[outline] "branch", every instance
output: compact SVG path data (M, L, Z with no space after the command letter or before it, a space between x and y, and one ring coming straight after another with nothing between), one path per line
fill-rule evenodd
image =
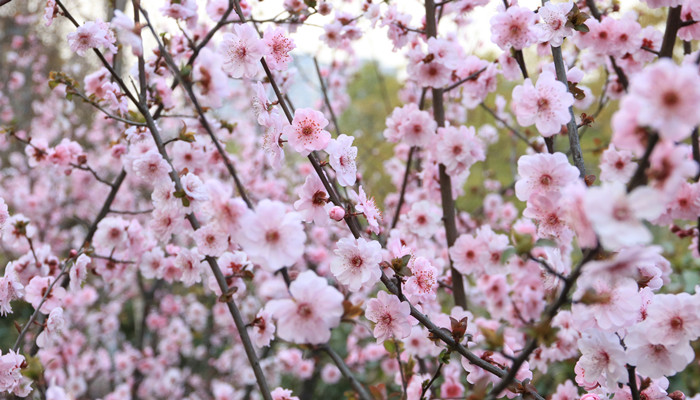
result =
M317 73L321 88L325 104L331 116L332 121L336 132L336 136L341 134L339 125L335 114L330 101L325 83L320 70L318 62L316 57L313 58L315 69Z
M647 180L646 175L646 170L649 165L649 159L655 147L659 140L659 135L655 133L651 133L647 131L648 135L648 141L647 146L645 152L642 157L639 161L637 168L633 176L629 182L627 186L627 193L629 193L639 186L645 184Z
M399 198L394 216L392 220L391 229L395 228L397 224L399 219L402 206L404 202L405 194L408 183L412 161L414 154L417 150L417 146L412 146L409 152L405 170Z
M452 184L450 176L447 174L445 164L439 163L439 176L442 210L448 248L453 246L457 238L456 220L455 213L455 202L452 193ZM466 295L461 274L454 268L452 257L449 256L454 299L455 305L459 306L466 310L467 306ZM443 93L443 89L439 88L432 88L433 106L433 114L438 126L438 127L445 127L445 115ZM426 22L427 37L436 37L437 33L437 22L435 12L435 4L434 0L425 0Z
M567 123L567 128L570 147L574 164L578 169L581 178L584 178L586 174L584 162L579 139L578 129L572 105L569 108L570 119ZM557 47L551 46L552 52L557 78L568 90L568 84L566 67L564 64L561 47Z
M454 89L464 83L468 81L477 79L481 73L485 71L488 67L484 67L479 70L451 85L450 85L443 89L443 92L448 92Z
M536 152L541 152L541 149L537 148L534 144L530 142L528 138L518 130L510 125L493 110L487 106L484 102L480 103L481 107L494 117L494 119L502 124L518 138L526 144Z
M374 398L366 390L362 384L356 379L345 362L331 347L326 344L324 344L318 347L328 354L344 376L350 381L351 385L355 391L362 400L369 400Z
M673 49L676 41L677 33L681 26L681 6L677 6L669 9L666 25L666 29L664 35L660 51L659 52L659 57L664 58L671 58L673 54Z
M146 20L148 27L157 43L161 53L169 67L188 95L194 106L199 116L200 123L207 132L209 136L223 160L226 167L233 179L237 190L239 194L249 208L252 210L253 206L247 195L242 183L239 178L233 164L214 133L195 95L190 82L184 78L181 71L177 66L169 53L165 48L160 38L153 27L146 11L138 5L140 10Z

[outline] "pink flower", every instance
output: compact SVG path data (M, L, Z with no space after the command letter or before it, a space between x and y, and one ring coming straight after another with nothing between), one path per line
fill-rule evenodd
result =
M41 348L45 347L49 345L59 338L63 331L66 324L63 315L63 308L59 307L55 307L50 313L46 321L46 327L38 336L36 340L37 346Z
M581 303L572 305L572 312L580 318L589 322L594 320L598 328L603 331L612 332L629 327L637 322L638 312L642 305L638 290L637 282L629 278L619 279L615 283L601 279L595 279L589 287L581 286L573 296L577 300L590 296L595 299L594 303L585 305Z
M484 269L483 262L488 256L488 247L481 239L469 234L462 234L457 239L454 244L449 250L450 257L454 264L454 268L458 270L461 274L469 275L483 272Z
M270 69L275 70L285 70L292 58L288 53L297 47L291 38L286 37L283 29L278 27L276 28L268 27L264 33L263 40L264 43L267 48L267 54L265 57Z
M179 278L186 287L192 286L193 284L201 282L202 266L201 260L202 256L195 250L190 250L186 248L180 248L174 261L174 265L181 273Z
M658 191L646 186L638 188L627 195L624 185L618 183L606 183L601 186L590 188L587 192L584 199L584 207L588 218L599 237L602 244L609 249L616 250L622 247L648 243L652 238L651 233L643 224L642 219L652 220L658 217L664 210L663 202Z
M192 200L200 201L204 201L209 200L209 196L207 192L206 188L200 178L196 175L190 172L187 173L187 174L181 177L181 184L184 191L187 196Z
M377 207L374 198L368 198L362 186L360 186L358 192L360 193L351 192L351 199L356 202L355 208L358 212L363 213L368 223L370 231L378 235L380 231L379 223L382 219L381 213Z
M318 276L312 271L304 271L291 284L289 288L292 299L272 300L265 307L277 321L277 333L280 338L295 343L323 344L330 339L332 329L339 325L340 319L343 314L343 295L330 285L325 279Z
M241 231L239 239L241 245L252 261L261 265L265 270L273 272L285 266L293 264L303 255L306 238L300 214L293 212L287 212L284 203L264 199L257 205L255 211L248 212L241 220L241 226L245 228Z
M285 118L273 112L270 117L266 131L264 135L262 147L268 163L273 169L277 169L282 166L285 158L284 152L281 146L280 140L285 127L288 125Z
M328 125L329 121L320 112L310 109L296 109L294 117L291 125L287 125L283 131L293 149L305 156L312 151L325 149L329 144L331 137L330 133L324 129Z
M595 330L591 330L583 334L582 338L578 340L578 347L581 352L581 356L577 363L585 373L586 382L598 382L605 386L612 388L616 387L617 382L627 382L627 371L625 367L625 353L621 345L618 337L614 334Z
M419 236L429 239L439 230L442 217L442 211L426 199L412 204L410 211L402 216L402 220L407 224L410 231Z
M329 221L328 211L334 206L329 202L329 198L325 188L318 176L310 173L307 177L303 186L299 188L297 192L300 198L294 204L294 208L301 214L302 218L305 222L314 222L320 226L327 226Z
M257 73L260 60L266 53L266 48L264 42L258 36L254 28L248 24L234 24L234 33L224 33L220 47L220 51L224 57L224 61L223 70L234 78L253 78Z
M700 336L700 317L698 313L699 306L694 298L685 293L675 295L669 294L655 295L647 311L647 319L640 326L641 332L644 332L645 337L649 342L654 344L673 345L694 340Z
M446 172L451 176L456 176L468 171L471 166L477 162L485 160L485 147L480 138L476 136L476 132L474 127L461 126L457 128L452 126L438 129L438 135L434 153L435 159L440 161L446 168Z
M59 285L54 285L43 304L39 307L40 304L54 278L50 277L46 277L34 276L25 288L25 300L31 304L35 309L39 308L40 313L48 314L55 308L61 305L61 303L66 294L66 290Z
M518 174L520 178L516 181L515 188L515 193L517 198L522 201L528 201L530 197L533 193L539 193L544 194L552 192L558 192L569 183L578 179L579 174L578 170L569 163L567 157L562 153L556 153L552 154L543 154L527 155L521 156L518 162Z
M568 227L565 222L565 210L558 204L561 197L560 193L534 193L528 200L527 207L523 212L523 216L537 221L538 230L537 232L540 236L553 238L558 240L563 243L571 239L572 236Z
M410 146L426 146L434 140L437 128L437 124L431 115L425 111L411 111L414 106L407 108L408 115L405 115L405 119L401 121L398 127L399 134L402 142ZM395 116L392 113L392 118Z
M70 281L69 282L69 288L72 293L76 293L80 289L82 284L87 277L87 266L91 263L92 259L84 254L80 254L80 256L76 260L74 264L70 269L69 274Z
M633 155L631 151L625 150L617 150L614 145L611 144L603 153L601 157L600 166L601 171L600 178L603 181L614 181L622 183L626 183L632 176L636 170L637 166L637 163L632 161Z
M347 286L353 292L363 289L367 289L371 288L379 281L381 274L381 269L379 264L382 260L381 249L381 245L376 241L367 241L362 238L357 239L349 238L343 238L337 242L337 248L334 252L336 256L331 263L331 271L338 281Z
M341 134L335 139L331 139L325 151L329 154L329 163L336 173L337 182L342 186L354 186L357 176L357 167L355 161L357 154L357 147L353 146L354 137Z
M216 224L208 224L195 231L193 235L199 252L206 256L217 257L226 251L229 245L229 235L221 230Z
M661 59L634 76L630 83L629 96L638 99L637 119L641 125L647 125L657 130L663 138L674 141L680 141L690 136L692 129L700 123L700 114L696 112L700 104L700 76L696 67L685 64L679 66L669 59ZM664 82L662 86L658 86L658 82Z
M184 225L185 214L177 207L170 204L166 204L157 206L151 215L152 218L149 224L150 228L159 240L165 243L169 242L172 234L180 230Z
M574 98L565 85L558 81L552 73L545 71L540 74L535 87L529 78L525 80L524 84L515 87L512 94L512 102L511 106L518 122L522 126L529 126L534 124L542 136L549 137L560 132L561 126L567 123L571 117L569 109L574 103Z
M70 33L67 37L71 50L81 56L84 56L86 50L102 46L106 48L112 53L116 53L116 48L114 44L116 40L109 29L109 25L104 22L99 20L95 21L89 21L76 29L76 31Z
M116 29L118 38L122 43L130 46L134 56L141 56L143 53L141 38L140 33L140 28L136 28L134 21L126 16L121 10L116 9L114 12L114 16L111 22L112 27Z
M266 347L270 345L270 341L273 339L276 327L272 322L272 316L269 311L262 309L258 313L253 321L247 329L253 341L257 347Z
M555 3L550 1L544 4L544 6L539 8L537 14L541 22L534 26L540 42L549 42L550 46L558 47L562 45L564 38L571 36L573 33L573 29L567 26L568 19L567 15L573 6L573 2L561 3Z
M8 205L2 197L0 197L0 236L3 232L6 224L10 217L8 209Z
M114 249L121 250L123 246L127 243L127 233L126 231L129 224L128 222L120 217L108 217L101 220L97 227L93 240L95 248L99 250L103 250L109 253Z
M490 22L491 26L491 40L503 50L507 50L512 47L516 50L521 50L533 44L536 40L536 35L533 28L536 20L535 14L530 10L526 8L517 6L511 6L506 11L502 11L491 18Z
M627 355L629 364L637 367L637 373L650 378L655 379L673 375L685 369L694 359L694 351L688 340L672 344L656 344L646 336L645 329L653 325L640 324L625 337L625 341L627 348Z
M337 206L335 206L330 209L329 214L330 218L336 221L340 221L344 219L345 215L345 210L341 207Z
M15 271L14 263L10 262L5 268L4 276L0 278L0 317L12 312L11 301L22 298L24 295L24 287L21 283Z
M273 400L299 400L299 398L295 396L292 395L292 392L293 391L279 387L273 390L270 394L271 395Z
M157 151L158 150L153 149L135 159L132 164L132 168L136 176L137 176L144 182L153 184L161 180L168 179L168 174L171 170L170 166Z
M27 365L24 356L9 349L9 353L2 355L0 350L0 392L5 392L12 393L20 397L27 397L32 390L31 386L31 380L22 374L23 365Z
M412 273L404 285L404 293L413 301L424 303L435 299L438 285L437 281L438 271L425 257L416 257L411 260L409 267Z
M367 319L375 323L373 334L379 344L390 338L401 339L408 337L411 333L411 323L409 320L411 310L408 302L401 301L395 296L383 291L378 291L377 298L368 300L365 315Z

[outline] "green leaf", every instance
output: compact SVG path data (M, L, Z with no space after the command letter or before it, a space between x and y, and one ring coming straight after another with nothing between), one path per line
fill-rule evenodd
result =
M536 241L535 244L536 247L557 247L557 246L556 242L550 239L545 239L541 238Z
M173 196L176 198L184 198L186 196L186 192L185 194L184 190L180 190L175 192L174 191Z
M189 198L185 197L182 197L182 202L184 207L189 207L190 203L190 202Z
M503 265L506 263L511 256L517 254L517 250L513 247L509 247L501 253L500 264Z
M590 29L585 24L581 24L579 25L575 25L573 29L579 32L584 32L586 33L590 31Z
M388 352L392 354L395 353L396 349L395 342L387 340L383 342L384 346L384 347L387 351Z

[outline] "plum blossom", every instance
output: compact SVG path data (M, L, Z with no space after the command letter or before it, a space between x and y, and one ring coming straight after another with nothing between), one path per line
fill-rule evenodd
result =
M534 28L537 33L540 42L549 42L552 46L557 47L562 45L564 38L571 36L573 33L573 29L567 25L568 19L567 15L571 10L573 6L574 2L556 3L550 1L545 3L543 7L540 7L537 13L541 23L536 24Z
M586 381L591 382L597 382L609 387L614 387L618 381L622 382L626 382L627 378L627 371L625 367L625 352L621 345L618 337L612 333L608 333L596 330L591 330L584 333L578 341L578 347L581 352L581 356L577 363L577 367L580 367L585 373Z
M537 38L534 28L536 17L533 11L526 8L517 6L511 6L507 10L503 11L492 17L490 21L491 29L491 40L503 50L507 50L511 47L516 50L521 50L529 46L535 42Z
M192 250L184 248L180 248L174 261L174 265L180 272L180 279L186 287L192 286L193 284L201 282L201 277L203 270L201 260L203 257L199 254L197 250Z
M296 46L293 40L287 37L283 29L278 27L276 28L268 27L264 33L263 37L263 41L268 50L265 58L271 70L285 70L292 58L288 53L293 50Z
M693 297L686 293L676 294L678 295L667 294L655 295L647 311L647 319L639 325L640 332L644 332L646 340L653 344L674 345L694 340L700 337L700 316L698 316L699 305Z
M476 134L474 127L459 126L459 128L455 127L438 128L438 137L435 149L435 159L440 160L443 165L445 165L447 173L452 176L456 176L468 171L471 166L477 162L485 160L485 147L482 141Z
M276 328L272 321L272 314L267 310L262 308L258 313L248 328L249 333L253 341L257 347L266 347L270 345L270 341L273 339Z
M298 400L300 399L296 396L291 395L293 394L292 390L285 389L280 387L278 387L271 391L270 394L271 395L273 400Z
M560 132L561 128L572 118L569 109L574 103L574 98L565 85L557 80L551 72L543 71L534 86L529 78L525 80L524 84L515 87L512 94L512 108L518 122L522 126L529 126L534 124L542 136L549 137Z
M632 161L633 155L631 151L625 150L617 150L614 145L611 144L603 153L601 157L600 169L601 169L600 179L603 181L614 181L622 183L627 183L637 169L637 163Z
M457 239L453 245L449 250L450 257L454 264L454 268L463 274L468 275L484 271L483 263L488 256L488 247L480 238L470 234L462 234Z
M76 260L73 266L70 268L69 275L70 280L69 284L70 292L75 293L80 289L82 284L87 277L87 266L92 262L91 258L84 254L80 254Z
M135 159L132 164L132 168L137 176L144 182L151 183L155 183L168 178L168 174L171 170L170 166L157 151L158 150L153 149Z
M629 96L637 99L637 119L641 125L647 125L658 130L661 137L674 141L680 141L688 137L694 127L700 124L700 115L696 111L700 101L700 76L696 68L686 64L678 65L669 59L661 59L634 76L630 83ZM658 86L658 82L664 82L662 86Z
M133 20L127 17L121 10L115 9L114 12L114 16L111 22L112 27L116 29L119 41L130 46L132 50L133 55L138 57L142 55L143 51L140 33L140 28L137 28Z
M425 257L414 257L409 264L412 275L409 277L404 285L404 292L408 295L410 299L416 300L420 302L424 302L436 299L437 281L438 271Z
M440 226L441 216L441 211L429 201L423 200L412 204L409 212L402 216L402 218L412 233L425 238L430 238L436 233Z
M351 145L355 138L341 133L336 139L331 139L325 151L329 154L329 163L336 173L336 177L339 184L343 186L354 186L357 176L357 167L355 161L357 154L357 147Z
M207 224L194 232L193 236L197 245L199 252L206 256L217 257L227 250L229 243L229 236L216 225L214 224Z
M370 299L367 303L365 315L367 319L375 323L373 334L379 344L383 343L386 340L392 338L399 339L403 339L407 337L411 334L410 309L409 303L404 301L400 301L397 297L384 291L379 291L376 298Z
M81 56L83 56L87 50L92 48L105 47L109 52L116 53L117 50L114 44L116 40L107 23L99 20L95 21L89 21L76 29L76 31L70 33L67 37L71 50Z
M334 288L323 278L318 276L312 271L304 271L289 286L290 299L273 300L267 303L265 308L277 322L277 335L283 339L295 343L323 344L330 339L331 329L339 325L340 319L343 314L343 295Z
M31 385L31 380L22 374L22 369L27 366L24 356L11 350L6 354L4 356L0 350L0 392L5 392L12 393L20 397L27 397L32 390Z
M331 271L338 281L343 284L348 286L348 290L355 291L366 288L371 288L378 282L381 275L381 269L379 264L382 260L381 249L381 245L376 241L368 241L362 238L357 239L351 238L343 238L337 242L337 248L334 252L336 256L331 263Z
M590 188L587 192L584 199L584 208L587 216L596 232L599 236L602 244L607 248L616 250L622 247L648 243L652 238L651 233L643 224L642 219L652 220L660 215L664 210L660 195L656 190L645 186L636 189L628 194L622 184L615 182L611 183L605 183L601 186Z
M329 121L320 112L310 109L296 109L292 123L293 124L285 126L283 131L290 145L296 151L300 153L304 156L315 150L324 150L328 145L331 139L330 133L324 129L328 125Z
M655 379L673 375L682 370L694 360L694 352L689 341L684 341L673 344L658 344L648 338L645 333L645 329L650 326L641 324L633 329L625 338L627 349L626 354L630 365L635 365L639 374Z
M35 309L39 309L40 312L44 314L49 314L54 308L59 307L66 294L66 290L59 285L55 285L54 284L42 305L41 303L49 287L54 280L52 277L46 277L34 276L25 287L25 300L31 304Z
M4 316L12 312L11 301L24 297L24 286L20 281L15 270L14 264L11 261L5 268L4 276L0 278L0 316Z
M250 211L241 218L241 226L247 227L240 232L239 242L252 261L261 265L265 270L273 272L281 268L294 263L303 255L306 238L300 214L295 212L287 212L285 205L280 202L266 199L257 204L255 211Z
M368 223L370 231L378 235L380 231L379 223L382 219L381 212L376 206L374 198L367 196L362 186L360 186L357 193L351 191L351 197L356 203L355 208L358 212L363 213Z
M300 198L294 203L294 208L301 214L302 218L305 222L313 222L321 226L328 226L329 218L328 212L333 206L329 199L327 191L318 176L310 173L307 177L303 186L298 189L298 194Z
M50 312L46 322L46 327L39 335L36 340L38 347L42 348L54 342L62 333L66 324L63 314L64 310L60 307L56 307Z
M525 155L518 160L518 172L519 178L516 182L515 187L515 193L518 199L522 201L528 201L530 197L533 193L539 193L544 194L552 192L558 192L569 183L576 181L579 175L578 170L569 163L567 157L563 153L541 154Z
M234 24L234 33L224 33L222 41L220 45L220 51L224 57L223 70L234 78L252 78L258 73L260 60L266 53L265 43L258 36L254 28L248 24Z
M8 205L2 197L0 197L0 235L2 234L6 225L6 224L10 217L8 209Z
M198 176L190 172L187 173L187 174L181 177L181 181L182 187L186 195L192 200L201 201L205 201L209 199L208 193L204 184Z

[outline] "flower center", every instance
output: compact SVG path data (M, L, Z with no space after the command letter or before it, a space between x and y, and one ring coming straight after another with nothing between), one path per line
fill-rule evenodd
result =
M313 314L311 306L307 303L302 303L298 305L297 314L303 318L308 318Z
M322 206L326 204L327 202L326 193L323 191L319 190L313 195L312 200L313 205L318 206Z
M275 230L273 230L267 232L265 238L267 242L273 244L279 241L280 237L279 232Z

